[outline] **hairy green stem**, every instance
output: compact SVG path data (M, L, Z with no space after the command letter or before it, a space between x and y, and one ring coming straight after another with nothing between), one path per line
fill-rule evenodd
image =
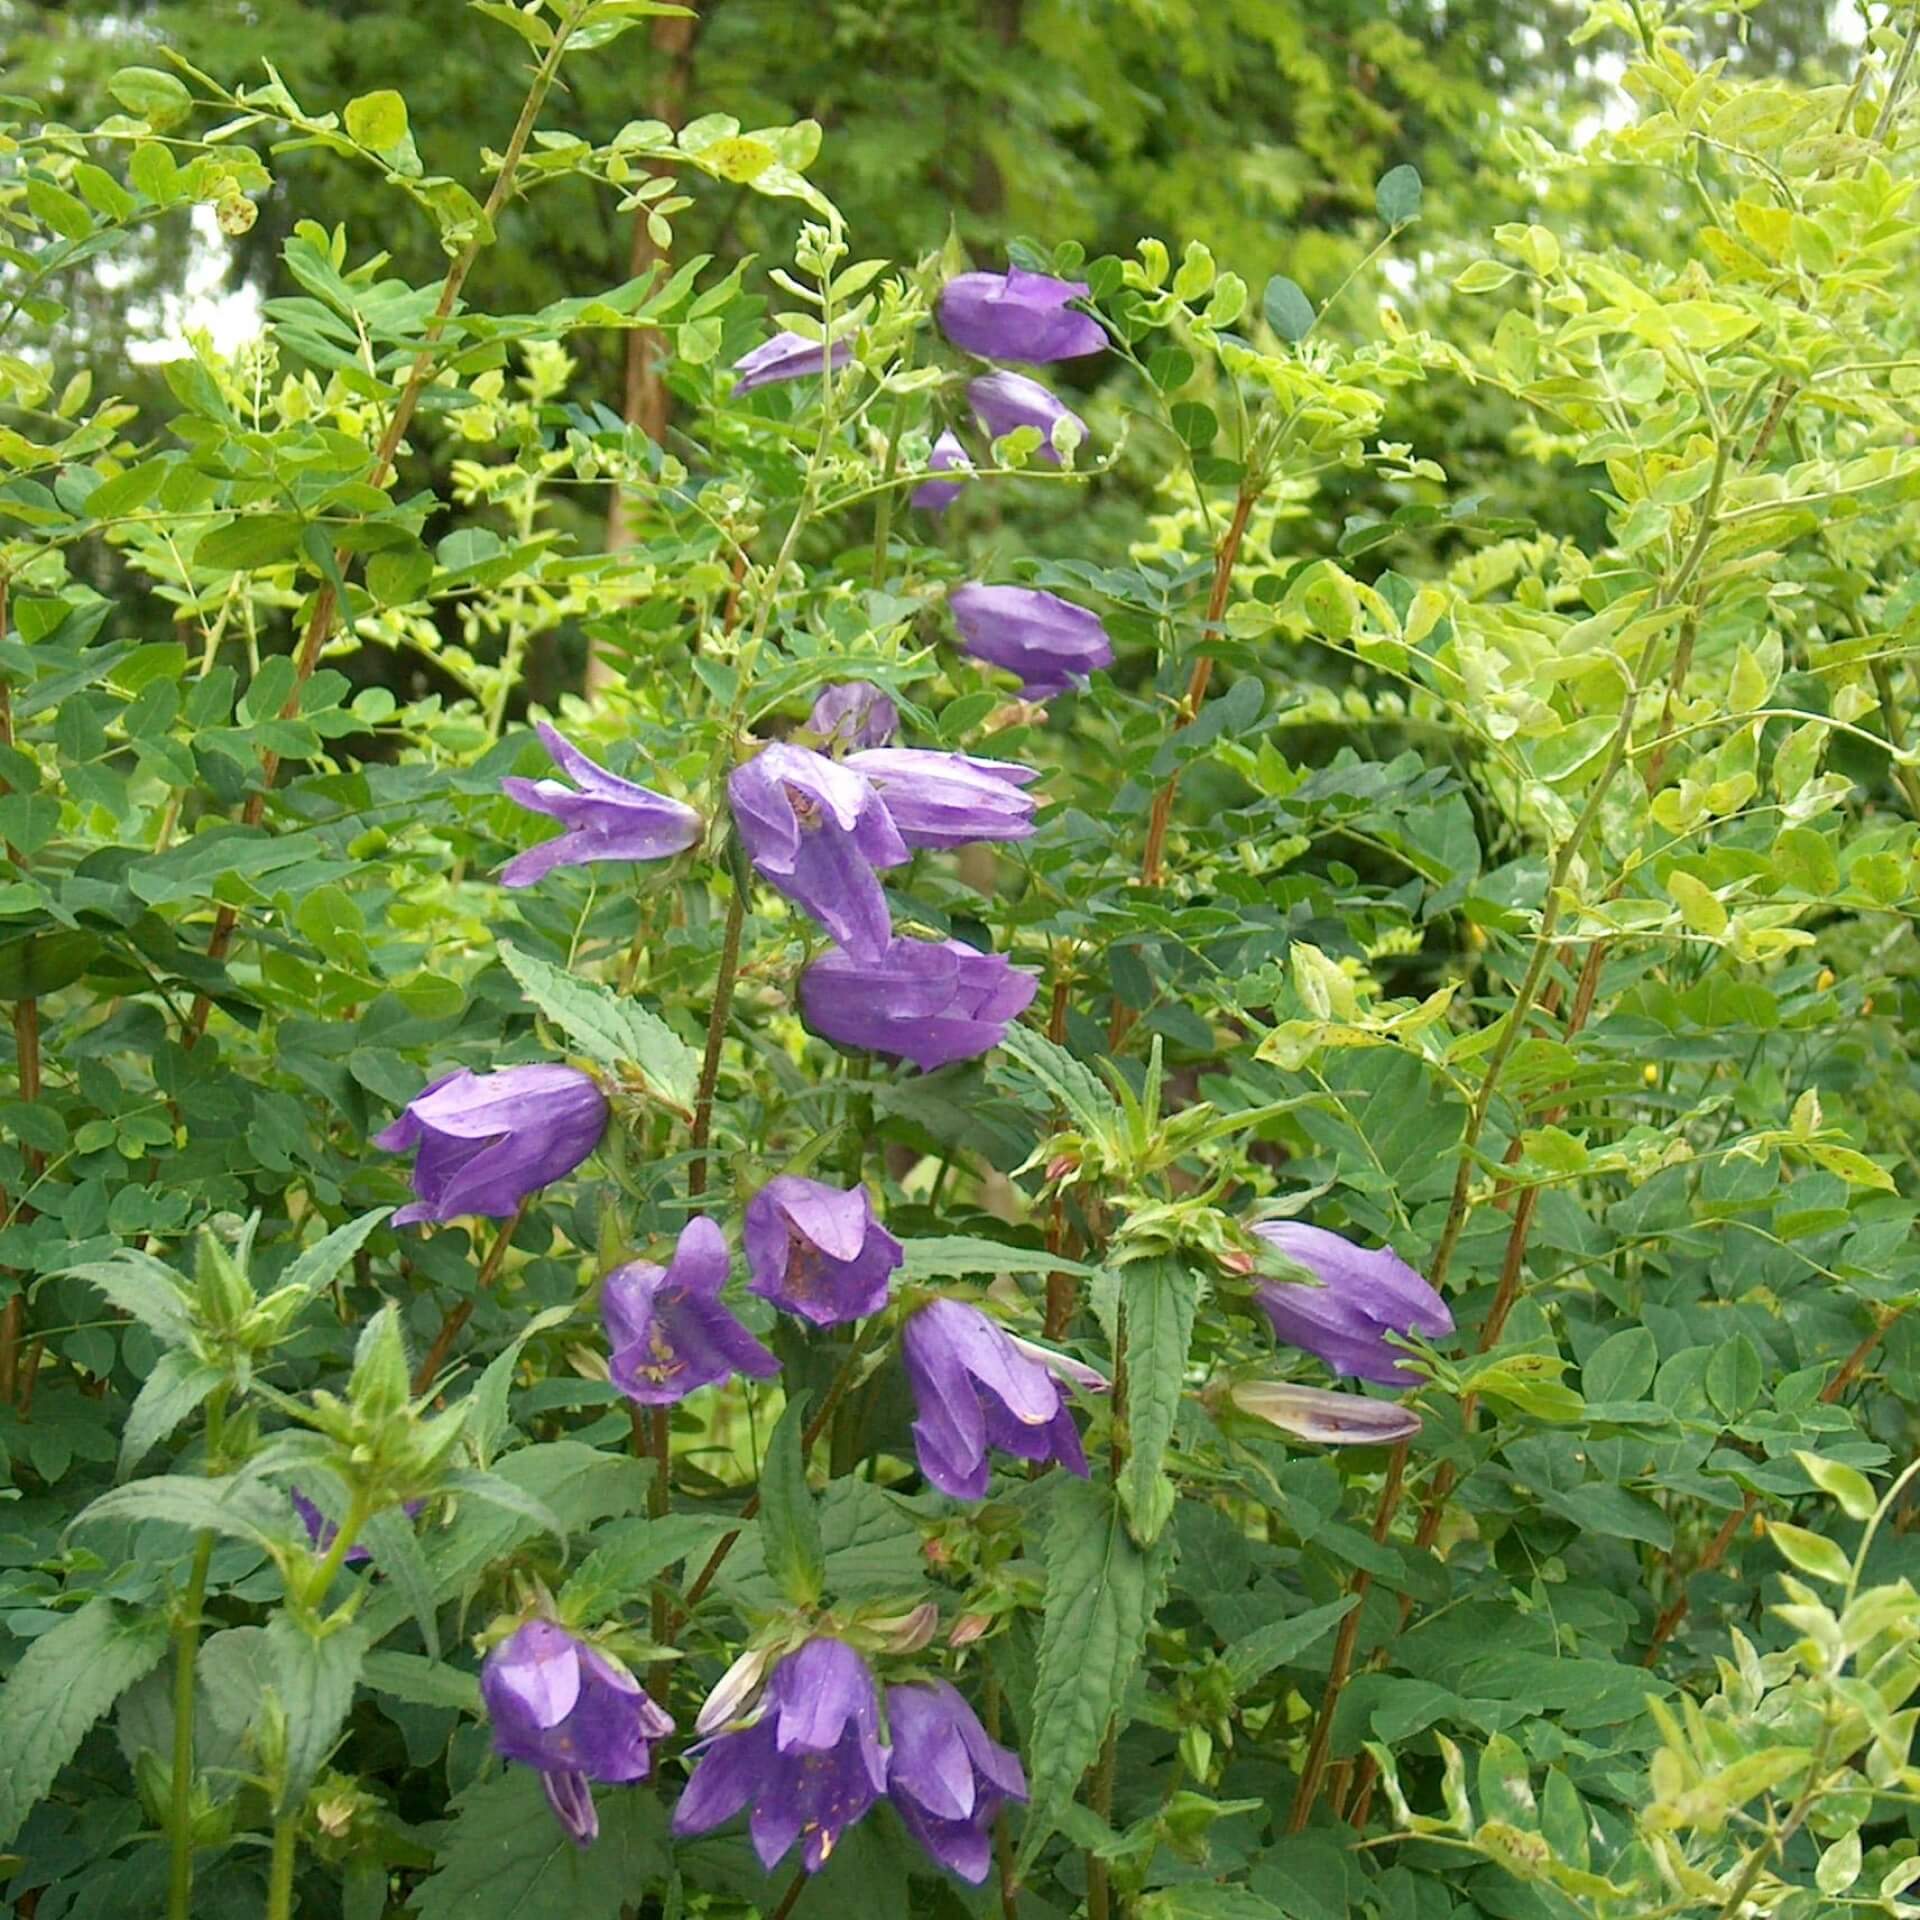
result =
M201 1612L216 1535L208 1529L197 1535L188 1585L182 1597L174 1634L174 1714L170 1792L170 1849L169 1920L190 1920L194 1851L191 1828L195 1741L195 1677Z
M274 1826L266 1914L267 1920L292 1920L293 1877L298 1845L299 1813L295 1810L283 1816Z

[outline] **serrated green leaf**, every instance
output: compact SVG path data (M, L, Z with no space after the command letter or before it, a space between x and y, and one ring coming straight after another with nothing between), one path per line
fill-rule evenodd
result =
M789 1400L770 1440L760 1473L760 1525L766 1567L788 1601L799 1608L817 1603L825 1587L825 1559L818 1511L807 1483L802 1438L807 1397L803 1393Z
M158 1357L128 1413L123 1431L117 1475L124 1480L139 1464L148 1451L195 1411L225 1379L221 1371L200 1361L188 1348L169 1348Z
M1172 1495L1165 1477L1167 1453L1186 1386L1186 1370L1199 1289L1195 1276L1178 1257L1158 1256L1129 1263L1121 1272L1127 1344L1128 1420L1131 1446L1119 1488L1132 1534L1141 1546L1151 1546L1172 1513Z
M293 1288L310 1297L329 1285L359 1250L371 1233L389 1216L393 1209L381 1207L337 1227L295 1258L278 1280L277 1289Z
M400 1651L373 1651L364 1655L359 1683L374 1691L413 1705L454 1709L478 1718L484 1710L477 1676L432 1659Z
M92 1502L69 1523L69 1532L89 1524L163 1522L198 1530L209 1529L224 1536L244 1540L265 1552L288 1537L291 1509L260 1481L241 1475L205 1479L189 1476L156 1476L113 1489Z
M287 1748L286 1769L276 1809L279 1815L298 1807L337 1741L355 1692L368 1643L362 1629L350 1622L320 1637L307 1632L282 1611L267 1626L265 1647L270 1663L270 1682L286 1715Z
M1290 1662L1329 1633L1359 1602L1358 1596L1350 1596L1261 1627L1232 1644L1222 1657L1238 1693L1244 1693L1274 1670Z
M1012 1246L977 1236L958 1235L904 1240L900 1278L913 1281L987 1274L1040 1274L1058 1271L1085 1278L1095 1269L1039 1248Z
M499 948L502 962L536 1006L555 1023L582 1054L611 1069L634 1068L657 1098L681 1112L691 1114L698 1079L699 1056L660 1019L631 1000L623 1000L601 985L583 980L504 941Z
M110 1261L83 1264L63 1270L70 1276L82 1279L102 1292L116 1309L134 1318L168 1346L183 1346L193 1337L194 1323L184 1277L147 1252L125 1247Z

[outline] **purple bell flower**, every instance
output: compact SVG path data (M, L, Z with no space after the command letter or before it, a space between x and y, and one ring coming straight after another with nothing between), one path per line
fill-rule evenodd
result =
M828 363L835 371L845 366L851 358L851 343L845 339L834 341L829 355L819 342L790 331L782 331L735 362L732 369L737 376L733 391L737 398L770 384L818 375Z
M578 791L553 780L502 779L502 789L519 804L560 821L567 831L516 856L499 873L501 883L512 888L530 885L557 867L603 861L653 861L682 852L700 840L701 817L689 806L612 775L570 744L552 726L540 721L535 728L555 762L575 781Z
M875 1220L869 1193L862 1187L842 1190L796 1176L782 1174L767 1182L747 1204L742 1232L751 1271L750 1291L817 1326L833 1326L871 1315L887 1304L890 1275L904 1260L900 1242Z
M485 1658L480 1689L492 1724L495 1753L539 1770L550 1804L563 1829L582 1847L597 1838L598 1822L589 1783L621 1784L646 1779L651 1769L652 1745L673 1731L674 1721L654 1703L623 1665L550 1620L529 1620Z
M1444 1301L1425 1279L1389 1249L1367 1250L1330 1231L1291 1221L1256 1222L1252 1230L1294 1264L1306 1269L1316 1284L1261 1280L1255 1298L1272 1324L1277 1338L1319 1356L1336 1374L1351 1375L1388 1386L1417 1384L1422 1376L1402 1363L1386 1334L1418 1332L1434 1340L1455 1330L1453 1318Z
M1042 442L1033 457L1058 467L1061 458L1052 445L1052 430L1057 421L1068 420L1076 424L1083 442L1087 437L1086 423L1043 385L1021 374L1002 371L976 378L967 385L967 396L980 428L993 441L1027 425L1038 430Z
M928 463L929 473L954 472L971 478L973 471L972 463L963 445L950 429L942 432L932 447ZM937 514L945 512L963 489L966 480L945 481L930 479L921 483L910 495L910 505Z
M610 1345L609 1372L614 1385L635 1403L652 1406L676 1403L698 1389L742 1373L765 1379L780 1372L780 1362L721 1302L718 1296L728 1277L730 1261L724 1237L714 1221L698 1215L684 1226L668 1267L644 1261L629 1262L608 1275L603 1285L601 1309Z
M1353 1393L1338 1393L1282 1381L1250 1380L1232 1385L1225 1395L1235 1407L1298 1438L1324 1445L1382 1445L1409 1439L1419 1432L1422 1423L1419 1414L1394 1401L1374 1399Z
M1090 611L1044 590L1017 586L968 583L950 591L949 604L964 649L974 657L1019 676L1024 698L1046 699L1082 682L1095 669L1111 665L1114 651L1100 618Z
M945 283L935 311L941 330L954 345L983 358L1041 364L1101 352L1108 344L1104 331L1091 315L1070 308L1067 302L1089 298L1088 283L1060 279L1010 266L1006 273L970 272Z
M1037 769L962 754L912 748L882 747L851 753L843 763L869 780L879 793L896 828L908 847L946 849L977 841L1002 841L1029 837L1034 831L1035 800L1020 790L1040 777Z
M778 742L768 746L730 775L729 795L736 823L754 867L774 888L810 914L847 948L871 956L883 951L891 935L891 914L876 870L904 863L910 856L883 803L866 780L827 756Z
M748 1727L716 1736L703 1752L674 1811L671 1830L680 1837L708 1833L751 1804L750 1837L763 1867L771 1872L798 1839L806 1870L818 1872L846 1830L863 1819L886 1788L888 1756L879 1739L879 1701L871 1674L859 1654L838 1639L815 1638L784 1658L768 1680L759 1717Z
M594 1150L604 1133L610 1109L592 1076L567 1066L533 1063L481 1075L462 1068L429 1084L373 1142L392 1153L420 1149L411 1174L416 1201L393 1214L392 1226L452 1221L466 1215L511 1218L525 1197L576 1169Z
M893 699L872 683L855 681L828 686L818 696L809 715L808 729L821 739L822 746L842 749L885 747L894 739L898 717Z
M324 1555L337 1538L339 1529L298 1487L289 1487L290 1500L305 1528L312 1550ZM369 1549L356 1541L343 1556L342 1565L352 1566L368 1563L372 1557ZM426 1504L424 1498L404 1503L404 1510L409 1520L417 1519Z
M923 1072L983 1054L999 1044L1009 1024L1032 1002L1039 983L1034 975L958 941L930 942L903 937L894 939L877 960L867 960L837 948L806 969L798 983L802 1010L809 1029L838 1046L908 1059Z
M1080 1478L1088 1477L1087 1463L1068 1396L1055 1374L1064 1372L1103 1391L1108 1383L1091 1369L1013 1339L981 1309L956 1300L938 1299L911 1315L902 1336L902 1356L918 1409L913 1431L920 1468L933 1485L956 1499L979 1500L987 1494L990 1448L1030 1461L1056 1461Z
M986 1879L992 1859L992 1823L1006 1800L1028 1800L1026 1777L1017 1755L991 1739L965 1699L947 1681L895 1686L886 1695L891 1743L887 1793L907 1830L937 1862L976 1886Z

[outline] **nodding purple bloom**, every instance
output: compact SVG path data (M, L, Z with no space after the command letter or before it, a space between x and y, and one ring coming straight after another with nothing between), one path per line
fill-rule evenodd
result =
M729 776L729 795L736 824L755 869L778 891L808 912L847 948L870 956L884 950L892 932L889 910L876 869L902 864L911 856L878 795L863 777L824 755L779 742L765 748Z
M289 1487L290 1500L304 1526L314 1552L324 1554L337 1539L339 1528L298 1487ZM369 1549L355 1541L343 1556L342 1565L352 1566L368 1563L372 1557ZM416 1519L426 1505L424 1498L404 1503L404 1511L409 1520Z
M947 598L964 649L974 657L1018 675L1024 698L1046 699L1082 682L1093 670L1112 664L1113 649L1099 616L1049 592L1027 587L970 583L953 589Z
M786 330L774 336L733 364L732 370L737 376L733 392L738 397L774 383L819 375L828 363L835 371L845 366L851 358L851 343L844 339L834 342L829 355L820 342Z
M971 478L973 471L972 463L963 445L950 429L942 432L932 447L928 463L928 472L955 472ZM945 511L963 490L965 480L944 481L929 479L914 489L910 496L910 505L937 514Z
M501 883L513 888L530 885L558 866L605 861L652 861L672 856L696 844L702 833L701 818L691 807L610 774L569 743L551 726L541 721L535 729L557 765L572 777L578 790L552 780L502 779L502 789L519 804L560 821L567 831L516 856L499 873Z
M481 1075L462 1068L430 1084L408 1104L397 1120L374 1137L374 1144L393 1153L419 1148L411 1175L416 1201L392 1215L393 1226L452 1221L468 1214L501 1219L512 1216L524 1198L575 1169L594 1151L604 1132L610 1109L595 1079L579 1069L534 1063Z
M748 1727L716 1736L703 1752L675 1809L671 1829L680 1837L708 1833L751 1804L750 1835L758 1858L769 1873L799 1839L807 1872L820 1870L845 1831L863 1819L886 1788L888 1756L879 1739L879 1702L872 1677L861 1656L839 1639L815 1638L784 1658L768 1680L759 1717Z
M894 739L898 717L894 701L878 687L868 682L847 682L825 688L816 699L808 720L809 731L820 737L823 747L845 749L885 747Z
M1089 298L1089 285L1010 267L1004 275L973 271L946 282L936 304L937 321L949 342L983 358L1044 364L1103 351L1108 340L1093 316L1073 309L1066 303Z
M1084 443L1088 432L1085 421L1038 382L1023 375L1003 371L980 377L968 383L967 396L980 428L993 441L1029 425L1039 431L1041 443L1033 457L1057 467L1061 459L1052 442L1053 427L1062 420L1074 422Z
M976 1886L985 1880L992 1859L992 1823L1006 1800L1027 1801L1027 1780L1017 1755L992 1740L965 1699L946 1681L890 1687L886 1696L891 1744L887 1795L909 1832L937 1862Z
M1394 1401L1371 1399L1359 1394L1331 1392L1289 1382L1256 1380L1237 1383L1227 1390L1227 1398L1242 1411L1299 1438L1324 1445L1382 1445L1409 1439L1420 1431L1421 1416Z
M623 1665L552 1621L530 1620L485 1658L480 1689L492 1724L494 1749L501 1757L539 1769L551 1807L566 1832L582 1847L597 1838L598 1822L589 1783L621 1784L645 1779L651 1770L652 1746L673 1730L674 1720L657 1706Z
M700 1388L740 1373L768 1379L781 1371L778 1360L718 1299L731 1265L724 1236L713 1220L697 1215L683 1229L668 1267L637 1260L616 1269L603 1283L601 1310L610 1345L609 1371L615 1387L641 1405L672 1405Z
M805 969L799 984L802 1011L810 1030L839 1046L908 1059L923 1071L979 1056L1001 1043L1008 1025L1031 1003L1039 983L1034 975L958 941L933 942L897 937L875 961L836 949Z
M1030 1461L1056 1461L1081 1478L1087 1477L1087 1464L1068 1396L1055 1374L1062 1371L1104 1389L1107 1383L1091 1370L1030 1345L1018 1344L982 1310L957 1300L937 1299L912 1315L902 1335L902 1356L919 1412L912 1429L921 1470L935 1487L957 1499L980 1500L988 1489L990 1448Z
M1416 1384L1422 1376L1402 1363L1386 1334L1418 1332L1435 1339L1453 1332L1454 1320L1444 1301L1423 1277L1389 1249L1367 1250L1330 1231L1290 1221L1256 1222L1252 1230L1295 1264L1307 1270L1316 1284L1261 1280L1255 1295L1280 1340L1318 1355L1333 1371L1390 1386Z
M1039 771L1016 764L924 749L881 747L851 753L844 763L868 779L878 791L896 828L909 847L943 849L979 841L1002 841L1028 837L1034 830L1035 800L1020 790L1039 777Z
M861 1186L845 1191L796 1176L782 1174L767 1182L747 1204L742 1232L752 1276L749 1290L817 1326L833 1326L871 1315L887 1304L890 1275L904 1260L900 1242L876 1222L869 1193Z

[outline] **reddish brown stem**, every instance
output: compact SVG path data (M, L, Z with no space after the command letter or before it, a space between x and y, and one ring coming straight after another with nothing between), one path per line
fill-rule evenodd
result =
M698 1079L691 1136L693 1155L688 1174L689 1197L698 1198L707 1191L708 1155L714 1101L736 980L749 883L744 869L736 863L733 897L729 903L703 1058Z
M453 1343L470 1318L479 1294L488 1290L497 1276L508 1248L528 1209L529 1199L523 1199L514 1214L497 1235L476 1279L475 1293L459 1301L446 1315L432 1345L416 1372L412 1392L417 1396L425 1392L439 1374L446 1361Z

